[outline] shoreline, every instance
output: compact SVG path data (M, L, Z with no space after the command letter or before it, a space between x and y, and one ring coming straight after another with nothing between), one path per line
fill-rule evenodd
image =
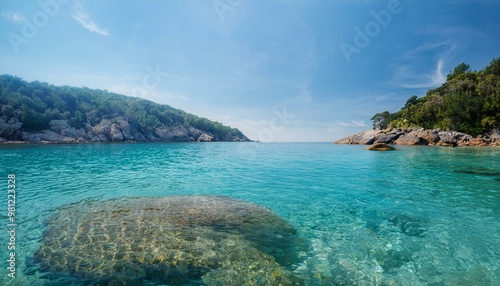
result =
M155 143L220 143L224 142L229 143L241 143L256 142L254 141L195 141L119 141L97 142L87 141L83 142L53 141L0 141L0 146L3 145L95 145L128 144Z
M455 131L443 131L435 129L423 129L409 128L405 129L397 128L392 129L380 130L369 130L360 132L343 138L332 143L336 144L359 145L372 145L378 143L384 143L392 145L423 146L456 147L500 147L500 134L495 130L489 134L481 135L474 137L468 134Z

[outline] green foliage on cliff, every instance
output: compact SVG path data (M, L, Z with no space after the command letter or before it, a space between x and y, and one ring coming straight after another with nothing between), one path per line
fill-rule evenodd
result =
M27 131L38 131L49 127L49 122L54 119L66 119L70 125L76 128L82 128L86 122L93 126L103 119L119 116L125 116L133 127L145 133L152 132L155 127L183 125L187 127L191 126L219 137L230 134L242 138L246 138L239 130L225 126L220 123L193 115L166 105L157 104L147 100L130 97L101 90L63 86L56 86L40 82L27 82L17 77L9 75L0 75L0 116L13 117L18 118L23 124L23 128Z
M500 58L494 58L488 66L479 71L471 71L470 66L464 63L459 64L447 77L447 81L437 88L429 90L425 96L420 98L416 96L410 97L403 108L396 113L384 112L375 114L372 118L374 128L383 129L390 127L404 128L409 127L422 127L428 129L454 130L470 134L474 136L487 132L494 128L500 127Z

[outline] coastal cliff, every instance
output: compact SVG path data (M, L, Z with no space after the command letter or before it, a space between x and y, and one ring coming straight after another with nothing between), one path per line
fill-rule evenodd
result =
M494 129L488 134L475 137L464 133L454 131L428 130L422 128L418 129L406 128L408 129L392 128L394 129L378 130L370 130L351 135L336 141L335 144L351 144L370 145L378 143L382 143L398 145L423 145L446 146L500 146L500 133L498 129Z
M86 123L84 127L77 129L69 125L67 120L51 120L49 123L49 128L33 132L27 132L22 129L22 123L16 118L9 119L5 117L0 117L0 142L53 143L78 143L101 142L208 142L221 141L242 142L249 141L249 138L228 134L221 136L216 136L193 127L178 126L164 127L158 127L148 133L144 133L131 126L130 122L124 117L120 116L110 119L104 119L94 126Z
M158 104L144 99L131 97L100 90L62 86L56 86L38 82L27 82L19 78L8 75L0 75L0 142L57 143L116 142L205 142L222 141L241 142L250 141L242 132L237 129L183 111L164 104Z

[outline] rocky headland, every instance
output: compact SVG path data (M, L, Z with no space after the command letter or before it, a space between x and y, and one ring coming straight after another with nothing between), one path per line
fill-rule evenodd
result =
M380 143L399 145L421 145L444 146L449 146L453 147L458 146L500 146L500 134L499 130L493 130L487 134L474 137L468 134L454 131L428 130L422 128L418 129L409 128L405 129L393 128L395 129L377 130L370 130L351 135L334 142L336 144L351 144L370 145Z
M0 142L7 143L64 143L119 142L209 142L220 141L243 142L250 141L247 137L229 134L221 136L206 132L190 126L177 125L168 127L163 126L155 128L148 132L143 132L133 127L125 116L119 116L109 119L102 119L98 124L92 125L85 123L83 127L78 129L69 125L68 120L62 119L49 121L49 128L34 132L28 132L23 129L23 124L19 119L2 116L0 119Z

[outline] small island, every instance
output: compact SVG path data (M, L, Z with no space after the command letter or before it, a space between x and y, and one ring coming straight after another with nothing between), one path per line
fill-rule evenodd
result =
M447 76L447 81L437 88L429 90L424 97L419 98L415 95L411 96L401 110L393 113L386 111L374 115L371 119L373 123L373 130L364 131L341 139L334 143L339 144L357 144L368 145L380 143L399 145L469 146L500 146L500 58L494 58L488 66L479 71L471 71L469 64L461 63Z
M0 142L7 143L62 143L113 142L205 142L220 141L243 142L250 141L241 131L210 120L193 115L167 105L158 104L144 99L125 96L102 90L64 86L57 86L39 82L27 82L17 77L9 75L0 75Z

